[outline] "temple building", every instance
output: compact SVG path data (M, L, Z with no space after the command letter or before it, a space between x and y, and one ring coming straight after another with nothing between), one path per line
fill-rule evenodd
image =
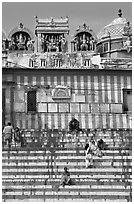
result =
M27 28L21 23L7 34L3 30L2 35L2 113L3 125L9 121L16 127L23 129L43 129L47 128L52 129L67 130L69 122L73 116L80 121L80 129L107 129L132 128L131 124L132 106L132 25L126 18L122 17L122 11L119 9L118 17L111 23L102 28L97 36L87 24L80 25L74 34L70 42L69 39L69 17L56 19L51 17L50 19L39 19L36 15L35 20L35 30L34 32Z

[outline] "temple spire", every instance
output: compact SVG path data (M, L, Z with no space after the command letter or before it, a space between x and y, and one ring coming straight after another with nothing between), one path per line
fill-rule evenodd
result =
M122 17L122 10L120 8L118 11L118 16L121 17Z

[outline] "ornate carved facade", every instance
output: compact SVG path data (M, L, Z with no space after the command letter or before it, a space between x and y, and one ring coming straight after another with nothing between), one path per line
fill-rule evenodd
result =
M79 120L82 128L116 128L129 127L129 114L132 108L131 100L132 79L131 75L132 65L132 33L131 25L122 15L120 10L119 15L113 22L106 26L96 35L90 27L84 24L78 28L74 34L72 39L69 38L69 17L57 19L52 18L48 19L39 19L35 16L35 35L21 23L19 26L12 29L7 37L4 30L2 34L3 77L3 97L7 98L5 105L3 105L6 115L3 116L5 122L11 120L13 124L21 128L35 129L39 127L44 128L46 123L49 128L63 128L67 127L72 114ZM129 99L124 101L123 96Z

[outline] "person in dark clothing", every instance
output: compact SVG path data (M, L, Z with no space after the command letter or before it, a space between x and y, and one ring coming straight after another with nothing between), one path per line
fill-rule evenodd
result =
M108 145L101 139L97 141L97 145L100 151L101 150L105 150Z
M73 117L72 118L72 119L69 123L69 129L71 132L75 130L78 131L79 131L79 121Z
M70 177L70 172L69 172L67 167L64 167L64 171L62 175L62 178L60 184L61 185L64 187L66 185L71 185L73 183Z
M17 127L16 126L15 131L14 138L16 143L21 143L21 147L27 146L26 145L26 140L25 140L23 136L22 138L22 135L21 130Z

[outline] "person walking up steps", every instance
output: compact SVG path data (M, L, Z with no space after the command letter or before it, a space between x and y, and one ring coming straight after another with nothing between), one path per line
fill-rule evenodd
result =
M104 156L103 155L102 151L98 149L100 148L97 147L97 145L93 137L94 136L92 136L89 142L89 144L88 142L85 146L85 156L86 168L91 167L93 167L93 155L100 157Z
M11 122L7 122L9 123L4 127L3 132L4 139L7 144L8 142L8 147L11 148L12 137L14 133L14 129L11 124Z

